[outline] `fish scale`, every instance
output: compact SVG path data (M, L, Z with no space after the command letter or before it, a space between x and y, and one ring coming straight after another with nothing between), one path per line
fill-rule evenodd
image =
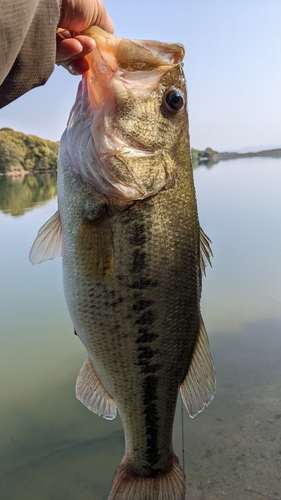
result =
M206 333L200 312L202 273L210 259L211 252L208 239L199 226L190 152L185 83L182 68L183 47L178 45L120 39L93 27L87 34L95 38L97 46L90 57L90 69L81 82L68 124L60 144L58 172L58 212L41 229L29 255L35 264L62 253L65 297L75 331L86 348L87 358L78 375L75 394L91 411L110 419L114 418L118 409L125 433L125 455L114 477L109 500L183 500L185 496L185 476L173 451L172 432L178 392L180 388L183 401L192 417L209 404L215 392L215 377ZM175 90L175 110L171 96Z

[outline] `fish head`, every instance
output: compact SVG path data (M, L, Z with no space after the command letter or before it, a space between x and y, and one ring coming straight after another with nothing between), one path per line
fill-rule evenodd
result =
M183 67L184 47L179 44L169 44L153 41L138 41L121 38L111 35L96 27L91 27L83 33L95 38L96 48L87 56L90 68L82 78L76 101L71 113L67 129L69 155L74 161L77 170L83 179L107 197L114 197L129 201L146 198L173 184L179 167L178 156L181 150L182 137L188 134L188 120L186 107L187 97Z

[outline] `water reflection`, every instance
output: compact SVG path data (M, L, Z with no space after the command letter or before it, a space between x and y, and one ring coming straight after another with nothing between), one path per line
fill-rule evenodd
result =
M281 262L280 199L281 165L279 160L255 159L221 163L210 169L196 168L195 178L201 225L213 241L213 269L208 268L203 285L203 315L208 331L217 374L217 394L210 407L192 421L185 415L187 500L209 500L222 499L259 500L280 498L281 442ZM4 500L106 500L113 474L123 455L124 441L120 420L106 421L88 411L74 396L75 379L85 357L84 348L74 335L63 297L60 259L33 268L28 261L28 252L38 229L56 210L56 200L52 200L19 217L12 217L7 213L0 213L1 241L0 269L1 279L0 296L1 318L0 387L0 498ZM181 436L180 413L178 407L174 432L176 453L181 456Z
M57 193L56 178L56 172L48 173L34 175L10 176L5 175L0 177L0 210L15 216L23 215L28 210L55 197Z

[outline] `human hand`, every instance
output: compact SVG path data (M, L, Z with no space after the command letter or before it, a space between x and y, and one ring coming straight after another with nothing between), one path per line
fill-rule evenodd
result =
M81 74L85 72L90 68L86 57L84 56L92 51L95 46L95 41L90 37L83 35L79 35L80 32L92 25L96 25L112 34L115 29L102 1L103 0L62 0L61 15L59 22L57 33L57 49L56 60L57 64L63 65L71 74Z

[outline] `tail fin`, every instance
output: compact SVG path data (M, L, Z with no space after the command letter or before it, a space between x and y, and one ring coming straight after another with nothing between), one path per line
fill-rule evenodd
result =
M112 487L108 500L185 500L185 476L179 462L178 458L174 455L169 472L164 474L160 474L156 477L142 477L137 475L131 470L125 456L123 459L114 476Z

